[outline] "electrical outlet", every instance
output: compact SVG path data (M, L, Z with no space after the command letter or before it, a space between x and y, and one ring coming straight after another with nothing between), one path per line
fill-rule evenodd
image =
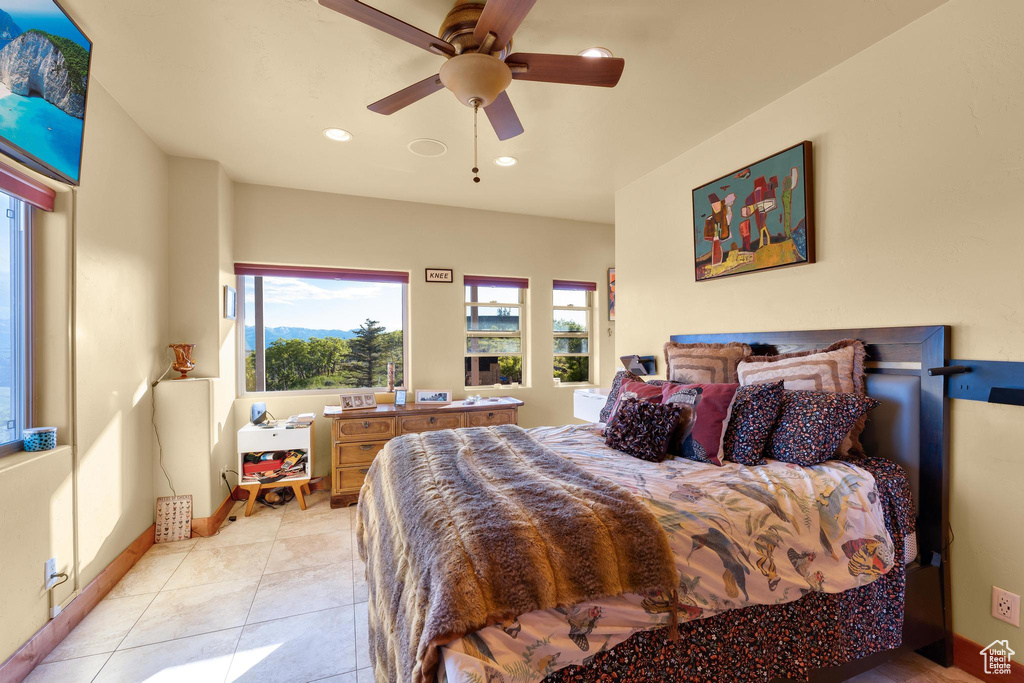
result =
M50 558L44 565L44 578L45 586L47 590L51 589L58 581L57 572L57 563L56 558Z
M993 586L992 591L992 616L996 618L1018 627L1020 626L1020 596L1000 588Z

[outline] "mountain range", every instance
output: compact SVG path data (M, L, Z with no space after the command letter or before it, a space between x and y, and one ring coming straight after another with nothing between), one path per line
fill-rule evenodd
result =
M265 327L265 342L267 346L277 339L296 339L307 341L312 338L319 338L334 337L342 339L350 339L356 337L356 330L318 329L299 327L279 326L281 327ZM245 341L247 350L255 348L255 328L248 325L245 329Z

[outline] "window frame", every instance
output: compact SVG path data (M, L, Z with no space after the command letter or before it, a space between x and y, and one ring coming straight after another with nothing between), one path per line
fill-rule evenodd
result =
M7 194L16 205L8 219L18 222L17 245L12 244L12 254L18 253L18 264L12 258L12 282L17 284L17 292L12 291L12 300L17 299L19 314L12 317L17 327L17 340L19 355L18 369L20 379L17 398L11 400L18 403L15 422L20 421L20 435L14 440L0 444L0 457L24 451L24 430L33 426L34 361L32 340L33 320L33 291L32 209L30 204L21 198ZM16 279L13 272L16 267L18 272Z
M236 335L236 394L238 398L338 395L368 391L383 393L387 391L387 387L340 387L275 391L265 389L265 361L263 365L264 372L263 389L251 391L247 389L245 366L246 359L245 340L246 317L245 312L245 277L252 277L260 282L260 286L254 289L254 307L255 311L253 323L257 331L256 335L257 358L265 354L265 343L263 346L264 354L260 353L258 340L266 337L261 333L263 329L262 292L262 277L292 277L296 279L318 279L314 277L304 278L298 275L250 275L238 274L236 278L236 290L238 294L238 300L235 325ZM396 283L402 285L402 338L403 386L410 387L409 340L409 299L409 283ZM260 365L257 361L257 377L259 377ZM356 282L361 280L354 279L350 281ZM260 306L255 305L258 300Z
M586 297L586 307L570 305L566 306L554 305L555 288L552 293L552 373L554 361L560 357L588 357L588 377L585 381L573 382L564 382L553 376L552 380L556 386L579 386L593 384L594 370L593 365L594 361L593 356L594 349L593 328L595 317L595 290L580 289L562 291L582 291ZM557 312L562 310L569 311L586 311L587 317L586 332L562 332L554 330L554 322ZM584 353L560 353L555 348L555 339L586 339L588 352Z
M467 301L467 289L477 290L481 287L491 286L512 289L510 285L467 285L463 284L463 333L462 346L463 360L462 375L466 377L465 360L471 358L504 357L516 357L520 358L521 381L517 383L473 385L465 384L464 389L469 390L523 387L527 386L527 309L527 287L515 287L518 292L518 303L507 303L492 301ZM519 330L515 332L492 330L469 330L470 309L473 307L506 308L514 308L518 310ZM520 350L516 352L473 352L469 351L470 341L475 338L520 338ZM478 299L474 291L473 298Z

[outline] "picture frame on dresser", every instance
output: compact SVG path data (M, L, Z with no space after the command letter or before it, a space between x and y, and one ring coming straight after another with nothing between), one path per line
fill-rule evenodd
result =
M416 403L421 404L436 404L441 405L452 403L452 391L448 390L417 390L415 396Z

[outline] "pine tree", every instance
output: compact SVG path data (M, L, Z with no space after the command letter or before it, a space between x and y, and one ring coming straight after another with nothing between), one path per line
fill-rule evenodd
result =
M356 336L349 341L349 354L345 364L345 368L350 386L367 388L375 386L375 379L381 370L383 362L382 357L384 350L384 339L385 327L380 325L377 321L367 319L356 332Z

